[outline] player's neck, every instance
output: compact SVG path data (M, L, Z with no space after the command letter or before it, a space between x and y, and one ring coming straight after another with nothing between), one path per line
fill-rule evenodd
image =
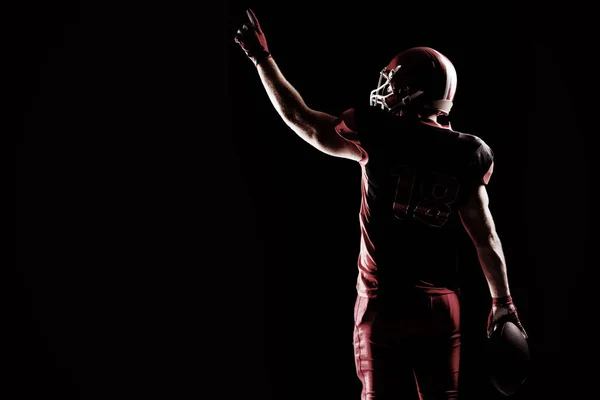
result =
M439 123L436 115L432 115L434 116L429 116L420 118L421 123L436 127L448 129L452 129L449 123L443 124Z
M441 125L438 123L437 116L438 115L428 115L430 116L425 116L421 117L421 121L429 124L436 125Z

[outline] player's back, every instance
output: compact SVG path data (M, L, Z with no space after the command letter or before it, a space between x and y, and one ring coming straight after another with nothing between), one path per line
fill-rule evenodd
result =
M462 133L430 123L398 116L375 108L355 109L355 120L359 142L369 158L363 164L363 202L361 208L361 220L364 235L372 244L369 254L373 259L376 269L373 273L376 277L379 291L384 290L386 285L395 286L400 283L436 290L454 290L457 285L457 247L458 229L462 229L458 210L478 186L485 181L485 174L492 169L493 155L488 146L476 136Z

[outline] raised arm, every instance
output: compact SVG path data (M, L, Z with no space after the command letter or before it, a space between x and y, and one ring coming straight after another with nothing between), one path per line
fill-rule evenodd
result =
M269 51L265 36L257 19L251 9L247 11L249 22L244 24L237 33L235 40L245 52L256 67L262 83L272 104L282 119L298 136L317 149L330 155L359 161L364 155L356 145L337 134L334 128L338 119L332 115L309 108L299 93L285 78Z
M519 320L515 307L512 301L507 274L506 263L502 247L489 206L489 199L485 185L481 184L467 203L459 211L462 223L469 235L476 249L480 264L488 284L492 300L492 307L488 321L487 334L490 335L495 326L504 318L508 318L518 326L527 338L527 335Z

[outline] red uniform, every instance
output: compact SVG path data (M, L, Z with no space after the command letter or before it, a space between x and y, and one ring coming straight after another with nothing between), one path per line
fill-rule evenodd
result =
M458 132L433 122L418 119L417 114L447 117L452 109L457 86L456 70L448 58L430 47L414 47L397 54L380 73L377 87L370 92L369 106L346 110L338 119L335 130L339 135L355 145L359 151L362 170L362 200L360 210L361 242L358 269L354 340L357 373L362 383L362 400L403 399L400 383L406 369L413 372L421 400L457 399L461 337L457 271L458 230L463 228L458 212L480 185L488 183L493 170L493 152L479 137ZM296 133L326 153L354 159L358 156L351 144L340 140L328 141L332 133L319 124L314 131L306 126L312 120L322 120L322 115L307 108L272 65L262 71L261 79L270 92L272 101L286 122L295 124ZM235 39L256 66L270 57L265 37L253 11L247 10L249 21L237 33ZM292 115L296 112L310 116L291 122L283 111ZM511 318L522 328L512 307ZM496 324L491 313L488 328Z
M480 138L429 122L397 116L374 107L357 108L346 110L340 117L335 130L344 138L353 142L362 151L362 200L360 210L361 243L358 264L357 294L354 341L357 372L363 384L363 399L380 399L394 398L400 388L395 387L400 368L411 368L414 372L421 399L456 399L458 379L460 344L457 244L459 230L463 228L457 211L480 184L487 184L493 169L493 152Z

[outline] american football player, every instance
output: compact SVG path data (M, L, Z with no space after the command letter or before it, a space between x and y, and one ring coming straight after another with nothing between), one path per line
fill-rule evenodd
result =
M487 186L494 170L494 155L489 146L479 137L454 130L447 121L457 88L457 74L451 61L435 49L424 47L411 48L401 52L380 72L378 84L371 93L368 105L357 105L336 116L309 107L299 93L284 77L270 51L261 25L252 10L247 10L248 21L236 32L235 40L253 64L275 109L292 131L316 149L332 156L352 160L360 164L362 173L362 199L359 212L361 237L356 290L354 341L356 372L362 384L362 399L399 399L398 374L406 368L413 373L420 399L457 399L461 341L459 287L457 275L457 241L459 229L466 229L476 249L492 298L487 330L488 336L502 320L511 320L525 333L511 298L504 254L488 204Z

